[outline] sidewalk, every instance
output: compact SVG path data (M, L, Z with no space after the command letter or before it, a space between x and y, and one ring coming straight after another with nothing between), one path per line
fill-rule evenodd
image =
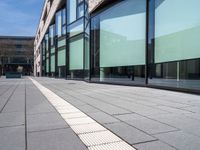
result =
M200 96L175 92L146 88L110 85L94 84L90 84L80 81L69 81L61 79L39 78L32 78L59 96L89 116L137 149L142 150L195 150L199 149L200 143ZM55 109L32 82L27 77L26 79L12 80L0 79L0 150L21 150L25 149L32 150L85 150L87 148Z
M73 132L65 122L54 108L50 105L46 99L40 92L33 84L29 79L10 80L1 80L0 91L1 100L0 101L0 111L1 109L0 118L0 150L56 150L62 150L66 149L73 150L84 150L88 149L85 146Z

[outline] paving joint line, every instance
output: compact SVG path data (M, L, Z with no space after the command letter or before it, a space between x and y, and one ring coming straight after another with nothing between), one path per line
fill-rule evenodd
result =
M27 130L27 105L26 107L27 103L27 88L26 83L27 85L26 80L25 78L25 103L24 107L25 117L25 150L29 149L28 148L28 143Z
M163 132L155 133L151 135L156 135L169 133L174 132L183 131L181 129L177 129L175 130L174 130Z
M47 112L35 113L30 113L32 114L28 113L27 112L27 116L31 116L38 115L42 114L40 115L46 114L50 114L57 113L57 111L53 111L51 112Z
M14 127L12 128L16 127L20 127L25 125L23 124L18 124L20 125L16 125L6 126L1 126L0 129L5 128L11 128Z
M143 142L139 142L131 144L131 145L135 145L148 143L152 142L159 141L159 139L154 139L156 140L148 140Z
M69 129L71 127L67 126L66 127L60 128L46 129L42 130L28 131L27 132L27 133L31 133L44 132L54 131L58 130Z

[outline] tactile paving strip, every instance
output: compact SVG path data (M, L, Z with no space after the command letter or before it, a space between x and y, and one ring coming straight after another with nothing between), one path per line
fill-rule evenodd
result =
M88 149L91 150L134 150L134 148L126 143L122 141L121 141L119 142L118 142L106 144L94 146L89 147Z
M94 132L104 131L108 130L99 124L97 123L90 123L92 124L79 125L75 126L71 126L71 128L76 132L74 133L81 134L91 133Z
M76 118L70 119L64 118L65 121L71 126L85 124L95 123L95 121L89 117L86 117L82 118Z
M55 108L60 114L62 117L69 125L72 129L79 137L83 143L87 146L89 150L137 150L131 146L124 141L120 138L105 128L94 120L66 101L54 93L31 78L30 77L31 80L36 86L43 94Z
M83 113L77 112L78 113L74 113L62 114L61 115L64 119L68 119L79 118L86 117L88 116Z
M121 139L109 131L108 130L106 131L92 133L84 134L79 135L80 139L87 145L85 146L91 147L89 146L100 145L110 143L122 141Z

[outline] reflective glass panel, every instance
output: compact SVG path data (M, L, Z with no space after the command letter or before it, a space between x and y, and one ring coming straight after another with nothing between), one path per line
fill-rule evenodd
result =
M183 2L182 0L156 0L155 17L155 63L174 61L188 59L200 58L200 41L199 43L200 35L200 15L199 11L200 1L198 0L187 0Z
M146 0L126 0L114 6L100 14L100 67L109 67L122 66L141 65L145 65L145 35L146 29L145 31L146 19Z

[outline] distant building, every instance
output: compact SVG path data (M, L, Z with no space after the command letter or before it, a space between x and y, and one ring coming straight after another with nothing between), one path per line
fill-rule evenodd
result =
M22 75L30 75L32 72L33 74L33 57L34 49L33 45L34 41L34 37L27 37L9 36L0 36L0 75L4 75L7 73L16 73L14 72L22 73Z
M38 76L47 76L51 77L81 80L92 82L133 85L137 85L188 91L200 91L200 15L199 11L200 1L198 0L185 1L179 0L46 0L43 9L34 44L35 44L34 51L35 58L34 65L34 74Z

